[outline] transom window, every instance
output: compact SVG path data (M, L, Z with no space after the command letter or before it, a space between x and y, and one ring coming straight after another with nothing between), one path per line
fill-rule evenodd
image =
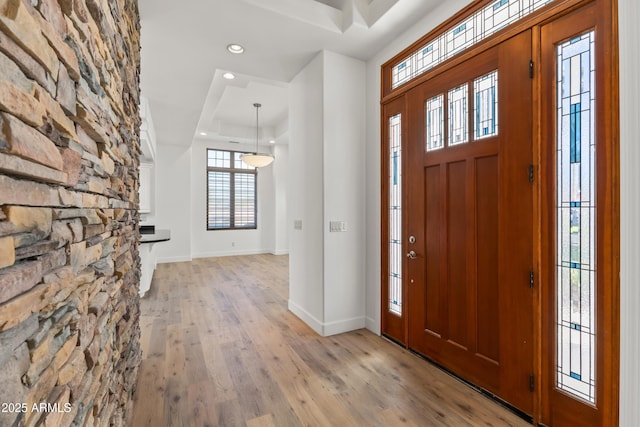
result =
M239 157L245 153L225 150L207 149L207 230L252 229L257 228L256 213L257 202L256 179L257 174L255 168L244 163Z
M458 22L446 31L442 33L418 49L391 68L391 88L394 89L458 54L544 6L555 0L496 0L480 10Z

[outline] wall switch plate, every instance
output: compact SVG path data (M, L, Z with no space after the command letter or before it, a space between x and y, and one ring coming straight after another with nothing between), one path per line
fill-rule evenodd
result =
M294 229L299 230L303 229L302 228L302 220L294 220Z
M330 221L330 232L346 232L347 230L346 222L344 221Z

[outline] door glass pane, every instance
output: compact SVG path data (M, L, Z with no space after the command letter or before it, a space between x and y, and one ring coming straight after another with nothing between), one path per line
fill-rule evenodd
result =
M402 163L401 152L401 115L398 114L389 118L389 193L389 206L390 206L389 217L389 311L398 315L402 315L402 229L402 172L401 167Z
M427 138L426 147L427 151L430 151L443 148L444 142L444 95L441 94L426 101L426 140Z
M474 100L475 139L487 138L498 134L498 71L493 72L474 80Z
M468 142L468 85L466 84L453 89L448 92L449 119L449 134L448 141L449 145L454 145Z
M594 404L596 376L595 366L596 302L596 210L595 99L595 62L594 39L596 34L592 31L557 46L557 178L557 206L556 210L557 242L557 388Z

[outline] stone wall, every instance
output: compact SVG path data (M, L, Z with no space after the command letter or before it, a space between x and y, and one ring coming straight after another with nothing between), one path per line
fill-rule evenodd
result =
M93 426L126 424L140 361L138 221L139 112L139 18L136 0L0 0L0 405L0 425Z

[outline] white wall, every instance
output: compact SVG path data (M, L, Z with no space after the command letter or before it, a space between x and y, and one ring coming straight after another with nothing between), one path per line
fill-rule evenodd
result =
M323 179L322 175L323 167L322 145L323 141L323 56L320 52L291 82L289 88L289 169L288 208L290 221L290 268L289 309L303 320L317 332L322 334L323 310ZM293 229L293 221L302 221L302 229Z
M287 208L287 193L289 166L289 149L287 145L278 145L274 147L274 155L277 161L274 162L273 171L273 177L275 197L274 222L274 244L272 252L276 255L289 254L289 233L290 223Z
M275 204L273 176L273 169L276 162L285 162L287 159L276 159L271 165L258 169L257 186L258 195L257 218L258 228L254 230L206 230L206 149L229 149L239 151L255 151L255 146L197 139L192 144L191 162L189 171L192 183L191 218L191 249L193 258L252 254L273 252ZM266 148L261 147L261 151L266 152Z
M191 160L191 148L183 146L158 144L155 166L156 185L154 187L155 191L156 209L153 221L158 229L169 229L171 233L171 240L158 245L158 262L175 262L191 260L191 176L190 172Z
M236 145L231 146L228 142L199 140L194 141L191 147L163 144L159 144L155 165L155 207L153 212L146 217L145 223L155 224L157 229L169 229L171 233L171 240L158 245L158 263L188 261L194 258L265 253L284 254L289 253L285 225L277 223L278 214L286 218L286 171L288 167L287 147L282 148L283 156L278 156L272 165L259 169L257 185L258 191L258 228L254 230L230 230L206 231L206 148L230 149L240 151L254 151L254 146ZM276 235L280 241L276 252ZM275 167L280 171L276 176ZM266 147L260 151L269 151Z
M640 334L640 264L638 260L640 256L640 179L640 119L640 83L638 79L638 70L640 66L640 50L638 42L640 38L640 7L637 0L618 0L619 10L620 54L621 168L621 323L620 329L621 350L620 361L621 365L620 402L620 426L636 426L640 417Z
M289 308L321 335L330 335L364 327L364 240L364 162L362 155L364 148L365 66L363 62L334 53L325 51L318 54L293 80L290 86L290 173L289 210L291 221L302 220L302 230L291 229ZM329 221L342 221L346 223L346 232L330 232Z
M365 150L365 85L363 76L366 70L364 62L331 52L324 51L324 142L323 147L324 173L324 310L325 336L364 327L364 257L365 246L364 223L364 159L362 155ZM345 221L347 232L329 232L329 221Z
M262 252L275 253L276 218L275 214L277 194L276 196L275 170L276 160L269 165L262 168L258 168L258 173L257 190L259 194L258 201L258 229L260 232L260 244L263 249ZM273 151L270 147L269 150L273 156ZM266 149L261 150L266 152Z

